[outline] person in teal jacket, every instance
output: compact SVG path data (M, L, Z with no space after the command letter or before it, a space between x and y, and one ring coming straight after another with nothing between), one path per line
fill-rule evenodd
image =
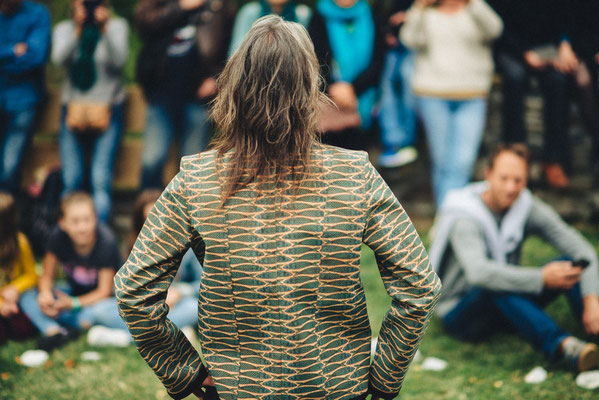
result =
M319 89L319 65L307 32L300 24L288 22L277 16L266 16L257 21L227 64L218 82L219 90L211 111L219 132L211 150L183 158L180 170L151 210L128 259L115 278L115 289L121 313L141 354L175 400L193 393L202 398L243 399L364 399L371 393L373 399L392 399L397 395L440 293L440 284L415 228L399 202L369 161L366 153L319 144L317 137L319 103L327 100ZM178 328L167 317L166 296L182 258L191 247L204 267L199 294L199 339L205 363ZM363 287L360 280L360 258L362 243L374 251L383 282L393 301L380 330L377 347L371 365L371 332Z

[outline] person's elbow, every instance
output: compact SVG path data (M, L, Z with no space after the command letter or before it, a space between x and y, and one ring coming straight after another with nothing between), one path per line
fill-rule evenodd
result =
M127 267L125 263L115 275L113 280L114 284L114 294L119 308L119 312L122 313L125 309L135 307L135 296L132 289L132 286L127 284L128 279L126 275Z

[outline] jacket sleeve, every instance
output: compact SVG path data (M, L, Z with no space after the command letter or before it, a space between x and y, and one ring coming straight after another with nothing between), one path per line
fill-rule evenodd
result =
M141 0L138 4L135 10L134 15L135 24L139 31L141 37L145 40L151 40L159 38L176 28L188 14L179 6L179 1L165 0Z
M129 27L126 21L120 18L116 18L109 22L105 36L106 40L106 44L109 56L110 65L115 69L120 70L124 68L128 60L129 54Z
M119 307L119 312L128 327L141 355L165 386L170 396L176 399L183 398L200 387L207 373L198 354L177 326L166 318L169 309L165 302L167 291L179 267L182 257L190 246L201 239L196 231L192 229L188 216L183 179L184 168L181 164L181 171L170 183L152 209L140 233L128 260L115 277L115 291Z
M449 239L452 252L464 274L465 279L468 285L494 291L507 291L528 294L539 294L543 289L543 276L542 269L534 266L523 266L495 261L487 255L487 245L479 224L468 218L462 218L457 220L451 230Z
M482 40L487 42L496 39L501 35L503 28L503 22L497 13L483 0L471 0L467 8L467 10L471 15L479 30Z
M45 7L42 11L38 12L37 18L30 31L25 41L27 45L27 49L24 55L12 58L1 67L1 71L8 74L19 74L34 69L42 67L45 63L47 59L50 47L50 19Z
M64 21L55 26L52 37L52 44L51 58L52 62L58 65L66 67L67 66L74 61L75 54L80 44L79 38L74 33L74 26L68 21Z
M569 257L574 261L581 259L586 259L590 263L583 273L580 281L582 296L593 294L599 295L599 264L596 251L583 235L565 222L554 209L539 199L535 198L529 221L530 229L534 232L538 234L557 249L561 254Z
M433 310L440 294L441 284L430 263L426 251L416 230L406 213L390 189L371 164L367 160L366 169L366 193L368 212L362 241L373 250L385 288L392 299L391 308L384 318L378 339L378 346L371 366L369 383L370 393L385 399L393 399L400 390L409 365L422 338Z
M427 37L424 20L426 11L416 6L412 6L407 12L406 19L402 25L400 31L400 40L405 46L414 50L423 50L427 44Z
M20 255L18 260L19 268L19 275L14 278L10 283L10 284L15 286L20 294L34 287L37 282L37 274L35 268L35 261L28 241L24 234L20 233L18 237Z

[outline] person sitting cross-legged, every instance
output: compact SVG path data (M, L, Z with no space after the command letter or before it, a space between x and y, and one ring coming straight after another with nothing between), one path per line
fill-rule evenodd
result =
M566 294L575 315L580 318L587 334L593 336L599 334L599 275L597 257L594 250L581 234L565 223L553 209L526 189L528 160L528 150L523 144L499 145L491 155L486 172L486 180L449 193L439 212L430 251L431 262L442 279L443 289L437 312L449 334L466 341L482 340L499 331L515 331L551 361L566 358L579 372L598 366L599 350L595 344L586 342L573 336L562 329L542 309L561 294ZM565 256L540 267L519 265L523 241L531 234L538 235L556 247Z

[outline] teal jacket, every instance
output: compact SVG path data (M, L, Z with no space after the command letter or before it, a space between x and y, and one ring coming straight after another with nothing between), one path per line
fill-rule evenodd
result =
M293 188L285 178L275 188L250 184L235 194L220 208L223 165L217 164L215 151L182 158L180 171L170 183L152 210L126 263L114 279L121 315L126 322L142 356L154 370L173 398L183 398L200 385L209 370L221 399L359 399L368 391L391 399L399 392L409 364L422 337L440 291L440 282L430 265L427 254L415 229L399 202L368 160L368 154L319 145L313 152L314 169L299 188ZM192 247L204 265L199 302L200 343L206 366L178 328L167 319L166 292L188 247ZM392 305L383 322L374 359L371 364L371 334L364 292L360 279L360 255L363 242L374 251L385 287L392 298Z

